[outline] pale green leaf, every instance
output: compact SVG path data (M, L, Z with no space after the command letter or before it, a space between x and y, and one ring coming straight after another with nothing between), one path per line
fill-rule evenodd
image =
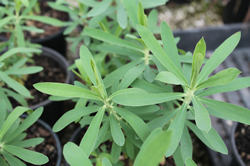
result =
M47 156L44 155L40 153L29 150L19 147L8 145L4 145L3 149L14 155L18 157L23 160L36 165L41 165L47 163L49 161Z
M185 161L185 165L188 166L197 166L196 163L191 159L193 158L187 158Z
M16 69L10 69L4 72L7 74L16 75L30 74L32 74L42 71L40 70L44 70L42 69L44 68L37 66L33 67L27 67Z
M186 102L184 102L174 119L170 125L168 129L170 131L174 131L172 132L171 143L168 149L165 154L166 157L168 157L172 155L176 149L180 142L184 127L186 116L187 109L188 103Z
M66 160L70 165L75 166L82 166L83 162L84 164L84 166L93 166L91 162L88 158L88 157L84 152L83 150L73 143L71 142L69 142L65 144L63 150L63 154Z
M112 166L112 165L108 158L104 157L102 160L102 166Z
M32 147L37 145L43 142L44 140L44 138L30 138L32 139L27 139L22 141L16 142L15 143L13 139L13 143L9 142L11 143L7 143L12 145L15 146L21 147L23 148L28 147Z
M3 151L1 152L5 159L6 159L10 166L26 166L26 164L25 164L20 160L16 157L15 157L11 154L6 151Z
M46 24L47 24L60 27L65 26L66 26L66 23L54 18L44 16L34 15L25 15L20 17L22 18L20 19L25 19L34 20L45 23Z
M141 140L144 141L145 141L147 137L150 133L150 131L148 127L144 121L140 118L134 114L124 109L118 107L114 107L114 110L123 118L127 121L138 135Z
M180 79L187 85L187 82L182 72L182 71L179 70L171 60L165 52L161 46L157 41L155 38L147 28L143 26L139 25L137 25L137 29L139 33L143 40L150 50L154 55L160 62L160 63L176 76Z
M155 1L149 0L141 0L142 3L145 9L152 8L159 6L164 5L169 1L167 0L159 0Z
M0 119L0 131L4 123L6 116L7 111L6 108L6 104L4 100L0 100L0 116L1 114Z
M184 85L186 84L172 73L167 71L163 71L161 72L156 76L155 80L157 80L165 83L177 85Z
M210 107L214 110L214 116L217 116L216 113L217 111L218 113L219 118L221 114L222 116L223 114L223 118L230 120L237 121L246 124L250 125L249 116L250 118L250 110L246 108L239 106L224 102L211 99L205 98L199 98L202 103Z
M182 136L180 142L180 148L183 160L184 161L188 158L192 158L193 149L192 140L187 127L185 124Z
M153 70L149 65L146 65L145 67L144 76L147 81L152 82L153 82L156 76L156 74Z
M230 69L226 69L219 72L213 76L209 77L208 79L203 82L202 82L198 85L197 85L196 89L201 89L213 86L220 85L224 85L229 83L235 79L241 72L238 69L234 68L228 68Z
M16 16L10 16L6 17L0 20L0 27L4 26L5 25L11 21L9 20L11 20Z
M112 144L111 153L111 158L113 163L117 163L121 154L122 147L117 145L114 141Z
M139 24L137 17L137 3L133 0L127 0L123 1L123 3L125 7L126 11L129 18L132 23L133 26L137 26L135 25Z
M107 9L110 5L112 1L113 0L104 0L100 2L95 5L87 14L88 17L92 17L98 15L102 13L106 10L107 10Z
M158 129L151 133L149 136L143 144L135 160L134 165L135 166L144 166L148 165L153 166L158 166L166 151L169 147L171 143L172 131L164 131L164 132L160 129ZM161 132L157 131L160 130L161 130Z
M240 78L237 78L231 82L225 85L218 85L207 89L197 94L197 96L201 97L206 96L208 96L214 94L226 92L239 90L240 89L246 88L250 86L250 77L244 77Z
M156 9L152 9L154 10L151 10L148 16L148 29L149 29L152 34L157 26L158 14Z
M201 102L196 96L192 96L192 101L194 106L195 116L195 121L198 128L203 131L208 132L211 128L211 120L209 115L208 112L205 107Z
M103 117L105 111L105 107L101 107L98 111L91 123L87 131L82 139L79 147L83 150L86 155L89 156L94 149L95 143L96 142L100 127Z
M102 99L95 93L89 90L72 85L61 83L52 83L46 82L48 83L37 83L33 85L36 89L44 93L46 93L50 95L60 96L65 97L76 97L89 99L100 100Z
M18 35L17 39L17 43L18 47L25 47L25 40L23 32L20 24L16 24L15 32L17 37Z
M110 114L110 124L111 134L114 141L118 146L123 146L125 142L125 138L123 133L116 119L113 114Z
M207 78L216 67L224 61L227 57L234 49L237 45L240 39L241 35L241 33L239 32L237 33L236 33L224 41L214 52L210 58L206 63L198 77L197 81L197 85Z
M118 4L117 9L117 21L121 28L124 29L126 28L128 23L127 18L127 14L123 5L120 0L116 0L117 4Z

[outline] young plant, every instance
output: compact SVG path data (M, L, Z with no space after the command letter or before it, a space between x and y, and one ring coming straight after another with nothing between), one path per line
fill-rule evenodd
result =
M38 53L42 52L41 51L41 50L33 48L18 47L7 51L3 53L0 57L1 68L0 69L0 86L1 84L0 91L0 99L5 101L7 108L10 112L13 108L9 98L11 97L21 104L22 105L27 107L28 105L25 99L26 98L32 98L29 91L28 90L23 84L24 78L25 77L29 74L37 73L38 72L42 70L43 68L38 66L30 67L26 67L25 64L28 60L28 59L19 54Z
M43 138L35 138L24 140L26 136L25 130L29 127L36 122L36 121L41 115L43 111L43 108L39 108L29 115L26 119L21 122L21 119L18 117L25 112L33 112L29 108L21 107L17 107L9 114L6 109L5 101L1 99L0 102L0 115L1 113L0 122L0 166L12 166L16 165L25 166L25 164L23 161L36 165L40 165L44 164L48 162L48 158L43 154L26 149L26 148L30 147L35 146L43 142Z
M26 24L29 20L33 20L48 24L55 26L64 26L67 24L57 19L56 19L44 16L34 15L30 14L33 9L34 11L34 6L36 5L38 0L33 0L29 1L25 0L15 0L13 4L11 5L7 5L3 7L1 5L0 9L1 13L0 15L1 17L0 24L0 32L10 33L10 35L8 41L4 43L1 47L3 48L7 47L10 49L14 47L23 47L32 45L26 41L23 31L31 31L37 33L42 33L45 31L42 29L37 28L34 26L29 26Z

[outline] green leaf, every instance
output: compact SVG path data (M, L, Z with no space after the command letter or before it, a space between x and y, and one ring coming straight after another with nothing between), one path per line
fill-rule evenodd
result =
M19 126L13 133L14 134L9 135L11 136L9 137L4 141L7 142L8 142L12 140L19 135L25 130L37 121L38 118L42 115L43 111L43 107L41 107L36 110L23 121Z
M201 89L213 86L220 85L224 85L229 83L235 79L241 72L238 69L234 68L228 68L230 69L226 69L219 72L213 76L209 77L206 81L203 82L198 85L197 85L196 89Z
M134 50L136 51L143 52L142 48L128 41L122 39L109 33L103 31L98 29L90 28L85 28L84 31L86 34L93 38L95 38L102 41L119 46Z
M110 125L108 124L110 124L109 121L106 121L102 126L100 129L100 131L99 131L97 139L95 145L94 149L96 149L99 145L100 147L100 145L104 140L108 132L108 130Z
M218 134L214 128L211 128L208 133L203 131L202 132L205 137L207 140L215 150L223 154L228 154L228 151L226 146L219 134Z
M196 85L197 85L207 78L216 67L224 61L227 57L234 49L237 45L240 39L241 33L239 32L237 33L236 33L224 41L214 52L201 71L198 77Z
M168 129L169 131L173 131L172 133L171 142L170 140L171 144L169 146L168 150L166 151L165 156L168 157L172 155L176 149L180 142L184 127L185 123L186 115L188 104L187 102L184 102L174 119L170 125Z
M17 75L28 74L32 74L42 71L40 70L44 70L42 69L44 68L37 66L33 67L28 67L16 69L10 69L4 72L7 74Z
M34 20L45 23L45 24L49 24L49 25L61 27L66 26L66 23L54 18L44 16L32 15L26 15L19 17L22 19L27 19Z
M155 1L149 0L141 0L142 3L145 9L152 8L166 4L168 1L169 0L159 0Z
M167 131L163 132L162 130L158 128L158 129L151 133L150 135L143 144L135 160L134 165L135 166L141 166L146 165L155 166L159 165L160 162L166 151L169 147L171 143L172 131ZM160 132L158 131L161 130Z
M34 26L21 26L22 30L29 31L37 33L44 33L44 30L42 29L37 28Z
M6 110L6 105L4 100L0 100L0 116L1 114L0 119L0 131L4 123L6 116L7 111Z
M148 16L148 28L152 34L153 32L154 34L154 30L155 30L157 26L158 14L156 9L152 9L154 10L151 10Z
M126 74L128 70L132 68L141 62L142 62L142 58L139 58L139 59L132 61L129 63L117 69L111 73L106 76L103 81L106 88L110 87L110 85L111 87L113 83L113 79L116 78L120 79Z
M22 161L15 157L11 154L6 151L3 151L1 152L2 154L9 164L9 165L14 166L18 165L19 166L25 166L27 165L22 162Z
M112 166L112 165L108 158L104 157L102 160L102 166Z
M123 5L120 0L116 0L117 6L118 4L117 9L117 21L121 28L124 29L126 28L128 23L127 20L127 14Z
M33 85L36 89L44 93L46 93L50 95L60 96L65 97L76 97L89 99L100 100L102 99L95 93L89 90L72 85L61 83L52 83L46 82L48 83L37 83Z
M147 124L149 127L151 131L152 131L157 128L161 127L162 128L177 114L178 110L179 109L174 109L176 110L166 112L166 113L159 117L154 119L147 123Z
M43 142L44 140L44 138L33 138L29 139L17 142L14 142L14 139L12 144L12 142L7 143L12 145L15 146L22 147L22 148L35 146Z
M98 111L91 123L87 131L82 139L79 147L83 150L86 155L89 156L94 149L93 149L95 145L96 140L98 135L100 126L102 121L105 110L105 107L101 107Z
M163 71L161 72L156 76L155 80L157 80L165 83L177 85L184 85L186 84L182 81L172 73L167 71Z
M141 79L136 79L130 86L134 88L139 88L144 90L150 93L157 93L168 92L167 90L163 88L151 83Z
M147 28L143 26L139 25L137 25L137 29L140 35L145 43L152 52L156 58L160 61L163 66L165 67L176 76L181 80L187 85L188 84L182 72L182 71L179 70L171 60L160 45L155 38Z
M128 122L138 135L141 140L144 141L145 141L147 137L150 133L150 131L148 127L143 120L134 114L124 109L118 107L114 107L114 110Z
M107 9L110 5L112 1L113 0L104 0L100 2L95 5L87 14L88 17L92 17L98 15L102 13L106 10L107 10Z
M18 47L25 47L25 40L23 32L20 24L16 24L15 31L17 37L18 35L17 39L17 43Z
M142 73L145 68L145 65L143 64L139 64L141 65L135 66L129 70L128 71L124 76L122 79L121 83L119 85L117 90L119 90L123 89L128 88L131 83Z
M0 68L4 66L4 63L2 62L0 62Z
M3 166L9 166L7 162L1 157L0 158L0 165Z
M49 6L54 9L60 11L72 14L76 14L77 15L78 14L77 10L74 10L70 8L70 7L63 4L61 4L54 2L48 2L48 6Z
M178 145L175 151L172 156L173 156L174 161L177 166L183 166L184 164L183 158L182 157L180 145Z
M133 160L135 156L135 151L134 146L132 142L129 138L126 138L126 141L125 146L127 154L129 157L129 158Z
M195 134L204 144L213 150L216 151L214 147L212 146L204 135L202 131L194 124L191 122L187 120L186 119L186 124Z
M154 72L149 65L146 65L144 75L145 79L150 82L153 82L156 76L156 72L155 74Z
M3 149L10 153L18 157L23 160L36 165L41 165L47 163L49 161L47 157L47 156L44 155L40 153L29 150L22 148L9 145L4 145Z
M0 92L1 100L4 100L6 105L7 110L10 110L8 111L13 110L12 105L10 101L4 91L2 87L0 85Z
M31 97L30 92L21 84L10 77L4 73L0 71L0 78L5 82L13 89L22 95L26 97Z
M13 91L8 89L4 89L4 90L8 96L10 96L15 100L21 104L23 106L28 107L28 104L24 97L25 96L19 95L21 94L16 93Z
M239 90L240 89L246 88L250 86L250 77L243 77L241 78L237 78L231 82L225 85L218 85L207 89L197 94L196 95L200 97L207 96L214 94L226 92Z
M113 114L110 114L110 124L111 134L114 141L118 146L123 146L125 142L125 138L123 133L116 119Z
M205 58L206 48L206 44L203 37L202 37L196 45L193 55L193 56L199 53L203 55L202 56Z
M11 126L19 117L21 115L25 112L31 109L23 107L18 106L18 107L15 108L7 118L5 122L4 122L0 131L0 139L2 139L2 138L9 129Z
M192 158L193 149L192 140L189 133L187 126L185 124L182 136L180 142L180 148L183 160L184 161L188 158Z
M0 27L2 27L8 23L11 21L9 20L11 20L16 16L10 16L6 17L0 20Z
M117 145L114 141L112 144L111 153L111 158L113 163L117 163L121 154L122 147Z
M137 16L139 24L144 26L147 27L147 25L145 25L145 21L144 18L145 20L144 14L145 16L144 11L144 9L140 0L138 5L137 12Z
M0 56L0 61L2 61L7 58L17 53L40 53L41 51L40 49L32 48L20 47L16 47L18 48L13 48L10 50L9 50Z
M198 128L203 131L208 132L211 128L211 120L209 115L208 112L205 107L201 102L196 96L192 96L192 101L194 106L195 116L195 121Z
M91 162L88 158L88 157L83 150L73 143L71 142L69 142L65 144L63 150L63 154L66 160L70 165L75 166L82 166L83 162L85 164L83 165L89 166L93 166Z
M197 166L195 162L190 158L187 158L185 161L185 165L188 166Z
M185 94L181 93L135 93L130 91L132 90L129 90L128 93L121 93L114 96L113 95L112 101L114 101L116 103L127 106L144 106L148 105L157 104L173 100L178 99L185 96Z
M132 23L133 26L137 26L135 25L139 24L137 17L137 3L133 0L125 0L127 1L123 1L123 3L127 12L129 18Z
M29 1L27 0L21 0L21 1L27 8L29 5Z
M182 71L181 64L179 58L179 56L177 48L174 37L172 31L166 22L163 21L161 24L161 36L163 43L163 47L166 54L171 60L178 69L180 71Z
M150 115L154 113L155 113L155 112L160 110L160 107L156 105L148 105L150 106L135 107L128 107L125 109L137 115Z
M191 81L191 89L194 89L195 86L197 81L200 70L201 67L204 59L203 55L200 53L198 53L194 55L193 58L192 68Z
M239 106L224 102L211 99L205 98L199 98L202 103L210 107L214 110L214 116L218 116L223 115L223 118L230 120L237 121L246 124L250 125L249 116L250 118L250 110L243 107ZM218 115L215 113L218 112Z
M87 107L80 107L70 110L67 112L62 116L60 118L54 125L53 127L53 131L56 132L60 131L68 125L78 119L84 116L92 113L97 112L100 107L94 106L91 106Z

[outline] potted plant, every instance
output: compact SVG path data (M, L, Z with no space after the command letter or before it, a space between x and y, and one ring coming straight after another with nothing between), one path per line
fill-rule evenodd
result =
M66 13L62 13L59 11L48 9L48 5L46 8L47 1L40 1L36 0L28 1L14 0L16 1L9 1L3 2L4 7L0 7L2 12L0 17L1 17L0 31L2 35L0 39L2 41L8 41L2 46L4 47L8 46L10 48L14 47L12 43L15 43L14 46L25 47L23 46L28 46L33 45L30 43L37 43L51 48L65 55L65 53L66 43L64 37L63 32L65 28L60 28L66 26L66 22L62 21L67 21L67 17L68 17ZM55 16L66 17L61 20L54 18ZM46 12L48 16L43 16L40 14L46 14ZM16 38L18 35L18 41ZM52 13L59 12L56 14Z
M192 54L181 51L184 55L179 55L175 40L169 26L164 22L161 23L161 37L162 41L157 41L150 30L147 27L147 18L144 14L142 4L139 2L137 13L138 23L136 27L140 38L129 35L132 39L128 42L118 37L114 37L106 38L110 34L93 29L85 29L89 34L96 31L96 38L102 38L123 48L140 53L140 55L109 74L103 80L94 58L86 46L82 46L80 50L80 59L76 59L76 65L78 69L79 73L75 72L86 84L75 81L74 85L70 85L58 83L38 83L33 86L40 91L51 95L78 99L75 108L65 113L57 122L52 129L57 132L61 130L69 124L73 122L78 122L84 124L89 124L88 128L82 139L78 148L71 143L67 144L76 150L80 148L81 154L88 158L90 155L96 157L91 161L96 163L105 162L115 164L119 163L120 156L137 165L137 158L142 158L141 162L149 160L147 156L139 155L146 152L143 147L155 145L153 139L166 139L168 143L164 145L154 161L153 165L157 165L164 156L168 157L172 155L177 165L196 165L192 158L192 154L193 150L192 143L188 129L192 130L203 143L213 150L225 154L228 152L223 140L212 126L209 114L220 118L233 120L248 124L249 114L249 110L245 108L228 103L206 98L203 97L213 94L237 90L242 88L246 85L241 85L242 79L237 77L241 71L235 68L226 69L209 77L213 70L224 61L237 45L240 39L240 31L227 39L217 48L209 59L205 62L206 44L203 38L197 43ZM111 141L109 149L105 155L97 147L108 140ZM181 85L183 92L173 92L172 85ZM81 164L82 160L68 160L71 162ZM152 150L146 153L156 153L156 150ZM70 155L65 151L66 155Z

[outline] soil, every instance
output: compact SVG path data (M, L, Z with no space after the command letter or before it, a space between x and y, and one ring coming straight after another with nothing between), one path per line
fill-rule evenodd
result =
M38 123L35 123L25 131L27 134L26 138L24 139L37 138L39 137L44 138L44 141L40 144L34 147L32 147L28 148L28 149L41 153L45 155L49 158L49 162L43 165L44 166L55 166L58 158L58 150L56 146L56 142L49 130L48 130ZM27 163L25 164L28 166L33 166L33 164Z
M50 25L37 21L32 20L28 20L25 24L25 25L30 26L34 26L36 27L44 30L44 33L37 33L28 31L24 31L24 35L26 39L41 39L54 34L58 32L62 27L57 27ZM41 11L39 12L41 13L35 13L35 15L39 15L43 16L50 17L63 21L67 21L68 19L68 15L67 13L58 11L51 8L47 5L47 1L49 0L39 0L40 5L39 6ZM6 37L7 38L9 38L10 34L9 33L7 34L0 34L2 37L2 35Z
M235 139L236 147L240 156L245 164L247 165L245 166L250 166L250 143L249 145L250 139L250 126L244 124L238 123L238 125L236 129L235 135Z
M27 65L30 66L39 66L43 67L43 70L41 72L34 74L32 74L28 75L27 80L26 82L25 80L25 87L29 90L31 94L34 98L32 99L27 99L28 105L31 106L37 104L46 100L49 98L49 95L42 93L36 90L33 86L35 83L42 82L55 82L64 83L66 79L66 74L65 72L59 64L59 63L52 58L46 56L38 55L34 55L33 57L34 63L30 64ZM18 105L20 105L14 101L12 102L14 107Z

